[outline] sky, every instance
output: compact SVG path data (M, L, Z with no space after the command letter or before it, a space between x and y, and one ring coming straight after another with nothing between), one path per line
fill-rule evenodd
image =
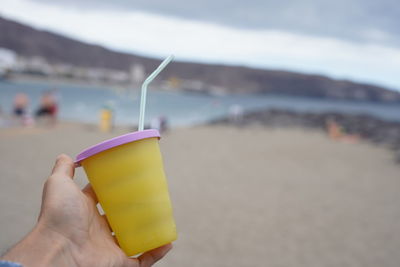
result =
M161 58L173 53L178 60L241 65L260 68L279 69L326 75L340 79L347 79L380 84L400 91L400 29L399 25L400 7L395 0L301 0L249 0L245 1L223 0L206 0L198 1L174 0L1 0L0 15L28 24L37 28L53 31L84 41L101 45L116 50Z

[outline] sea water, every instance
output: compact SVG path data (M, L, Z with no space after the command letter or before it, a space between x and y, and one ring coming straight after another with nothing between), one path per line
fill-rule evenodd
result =
M150 123L151 119L161 116L166 117L171 126L188 126L203 123L207 121L228 115L230 109L234 104L242 107L244 111L250 111L262 109L278 109L318 113L330 111L355 114L369 114L385 120L400 121L400 104L389 104L320 99L313 98L269 95L242 94L238 95L223 95L217 96L195 93L163 91L154 86L148 90L146 117L146 123ZM100 111L105 105L112 106L115 116L115 124L120 125L136 125L139 117L139 100L140 90L136 88L112 88L66 84L58 84L42 82L4 82L0 83L0 107L3 113L11 113L13 99L17 93L26 93L30 99L30 113L33 114L38 107L41 94L47 90L55 89L55 94L59 103L59 117L63 120L94 123L99 121Z

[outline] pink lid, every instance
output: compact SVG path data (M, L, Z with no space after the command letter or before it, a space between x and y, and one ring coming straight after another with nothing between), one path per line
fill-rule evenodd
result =
M160 135L158 131L154 129L149 129L147 130L139 131L127 134L120 136L107 140L88 148L80 153L76 158L75 163L78 166L80 166L81 161L96 154L114 147L118 146L143 139L156 137L160 139Z

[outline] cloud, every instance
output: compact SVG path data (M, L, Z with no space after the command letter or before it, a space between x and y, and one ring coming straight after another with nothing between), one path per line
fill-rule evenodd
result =
M222 25L247 29L264 30L277 30L324 37L331 37L362 42L382 43L400 46L400 27L398 27L398 18L400 18L400 6L397 0L300 0L249 0L245 1L229 0L206 0L198 1L176 0L84 0L33 0L37 2L68 7L72 8L94 10L141 11L186 19L215 23Z
M114 49L160 57L164 57L171 53L175 54L179 60L184 60L244 65L262 68L285 69L309 73L320 73L339 78L346 78L383 84L396 88L400 88L400 76L397 72L400 68L400 49L375 43L363 43L351 42L334 38L308 35L279 30L240 29L190 20L162 16L158 15L132 11L80 10L67 9L56 6L40 4L25 0L2 0L0 12L9 17L22 21L40 28L49 29L87 42L101 44ZM380 38L378 33L372 33Z

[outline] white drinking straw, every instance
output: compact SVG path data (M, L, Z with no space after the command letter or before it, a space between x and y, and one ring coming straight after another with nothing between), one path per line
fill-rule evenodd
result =
M143 82L141 89L141 93L140 110L139 120L138 131L140 131L144 130L144 124L145 108L146 104L147 88L149 83L153 81L158 74L173 60L174 56L170 55L162 62L154 72L149 75L147 79Z

